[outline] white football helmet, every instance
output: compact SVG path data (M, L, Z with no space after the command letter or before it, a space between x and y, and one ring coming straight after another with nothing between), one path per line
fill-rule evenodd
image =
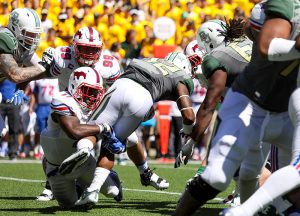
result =
M82 109L88 112L93 110L97 108L105 92L105 90L103 86L103 80L99 73L95 70L93 68L87 67L80 67L75 70L74 70L70 76L69 81L68 90L69 92L73 97L80 105Z
M73 45L75 53L75 57L80 66L91 66L95 64L99 59L101 54L103 43L101 37L99 33L95 28L91 27L81 27L76 33L73 38Z
M187 56L182 53L178 52L171 52L164 58L168 61L171 62L184 71L189 75L192 77L192 69L191 64L187 57Z
M201 64L202 64L203 57L207 54L204 48L199 47L198 43L197 45L197 40L193 40L185 47L184 52L184 53L188 58L191 64L192 68L192 72L193 76L196 76L198 74L202 74Z
M33 54L37 48L40 41L40 37L42 32L41 23L41 21L36 11L32 9L28 8L18 8L13 10L10 14L8 25L8 29L10 29L13 33L18 41L18 44L22 46L25 50L29 51L29 54Z
M220 33L225 31L226 23L220 20L214 19L215 20L210 20L202 24L198 30L196 36L197 42L200 47L204 47L207 53L209 53L215 48L225 43L225 37Z
M266 18L265 11L264 13L266 1L265 0L255 5L251 11L251 15L249 20L250 24L250 25L254 30L259 32L261 30L262 26L263 25Z

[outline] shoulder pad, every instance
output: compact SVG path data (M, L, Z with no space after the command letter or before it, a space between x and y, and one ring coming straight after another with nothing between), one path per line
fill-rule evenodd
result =
M116 79L120 77L121 73L121 69L119 63L116 58L111 55L107 54L104 54L103 56L102 54L98 62L95 64L94 69L99 72L102 77L107 85L112 85L112 84Z
M77 105L76 102L71 95L64 91L63 91L61 92L60 92L56 95L53 98L51 104L51 112L57 113L61 115L69 115L67 116L74 115L74 105Z

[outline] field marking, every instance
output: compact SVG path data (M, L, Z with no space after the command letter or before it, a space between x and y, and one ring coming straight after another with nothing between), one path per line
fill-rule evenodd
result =
M1 179L4 180L8 180L20 182L25 182L34 183L38 183L45 182L45 180L40 180L26 179L18 178L10 177L0 176L0 181Z
M139 189L123 188L124 191L133 191L138 192L155 193L161 194L176 195L181 195L181 193L175 192L162 191L154 190L145 190ZM0 176L0 180L8 180L20 182L38 183L41 183L46 181L44 180L40 180L26 179L10 177ZM213 200L217 201L221 201L224 199L222 198L215 198Z
M0 164L41 164L41 161L39 160L19 160L15 161L7 160L0 160ZM175 169L173 166L173 163L164 163L153 160L148 161L148 165L149 164L153 167L157 166L158 164L157 168L168 169ZM181 169L181 171L186 171L184 170L191 171L189 170L197 171L198 167L190 167L182 166L182 168L177 168L177 169ZM130 161L126 161L126 165L123 166L133 167L136 166ZM192 161L188 164L199 165L200 168L200 166L199 161ZM118 165L116 161L115 165L122 166L124 165Z

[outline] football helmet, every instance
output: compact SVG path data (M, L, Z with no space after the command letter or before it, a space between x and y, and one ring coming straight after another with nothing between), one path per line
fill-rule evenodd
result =
M198 74L202 74L202 71L201 66L203 58L206 54L206 52L204 48L199 47L198 43L197 45L197 40L193 40L185 47L184 52L184 53L188 58L191 64L192 70L192 75L195 76Z
M192 78L192 69L191 64L187 57L183 53L177 52L171 52L164 58L168 61L171 62L175 65L183 70L187 74L191 76Z
M210 20L202 24L198 30L197 33L196 37L199 47L204 47L207 53L209 53L215 48L225 43L225 37L220 33L225 31L226 23L220 20L214 19L215 20Z
M266 18L265 11L264 13L266 1L265 0L255 5L251 11L251 15L249 21L250 25L254 30L259 32L261 29L264 22Z
M95 70L93 68L87 67L80 67L75 70L74 70L70 76L69 81L68 90L69 92L73 97L80 105L82 109L88 112L93 110L97 108L100 103L105 92L105 90L103 86L103 80L99 73Z
M92 27L83 27L78 30L74 35L72 44L73 44L75 55L75 57L80 66L91 66L95 64L99 59L101 54L103 43L100 35L98 31Z
M29 54L33 54L37 48L40 41L40 37L42 32L41 23L41 21L36 11L32 9L28 8L18 8L13 10L10 14L8 25L8 29L13 32L17 40L19 45L20 45L24 48L25 51L29 51ZM19 48L20 46L17 47Z

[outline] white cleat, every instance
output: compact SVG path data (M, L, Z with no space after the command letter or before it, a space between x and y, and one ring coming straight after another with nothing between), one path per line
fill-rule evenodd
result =
M54 199L53 194L51 190L45 188L42 193L38 196L37 196L36 200L39 201L49 201Z
M154 187L155 189L160 190L164 190L169 188L169 182L166 180L160 177L151 170L148 167L148 169L144 171L144 173L140 175L142 185L146 186L150 185Z
M63 161L60 166L58 171L61 175L65 175L70 173L77 169L79 167L85 162L86 162L90 155L90 150L87 148L83 148L74 153Z
M90 209L98 202L99 196L99 190L95 190L90 192L86 189L81 196L78 201L76 201L75 205L78 206L84 206L88 209Z

